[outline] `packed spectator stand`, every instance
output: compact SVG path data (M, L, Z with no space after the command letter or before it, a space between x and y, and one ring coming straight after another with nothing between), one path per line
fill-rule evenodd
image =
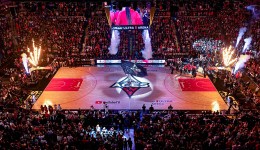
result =
M35 112L31 110L34 100L26 98L30 95L31 89L27 87L29 82L38 82L51 78L60 67L73 65L72 60L78 62L75 66L84 64L81 59L87 60L98 58L111 58L108 53L108 47L110 43L110 31L101 3L61 2L48 3L44 2L26 2L22 3L6 3L17 6L16 12L11 12L6 5L1 6L0 36L0 64L1 68L0 89L0 149L138 149L226 149L233 150L244 149L255 150L259 149L259 128L259 87L260 83L259 78L260 71L259 67L260 45L259 34L260 27L259 21L252 26L253 43L251 47L254 51L244 70L240 70L241 74L237 76L226 72L212 73L212 79L223 83L222 90L227 92L223 97L234 96L240 107L233 113L222 114L219 112L204 112L196 114L174 110L154 111L142 110L130 111L96 110L92 107L88 110L63 110L57 106L43 106L42 110ZM173 5L179 7L179 11L176 17L155 16L151 29L151 35L155 58L164 59L174 57L173 53L186 52L193 53L193 43L197 40L203 38L212 38L228 43L235 43L239 28L247 21L248 12L243 8L252 2L248 1L236 1L232 4L226 1L220 9L217 2L197 0L195 5L183 0L179 2L173 1ZM40 63L52 66L52 71L36 71L33 76L25 76L20 56L25 51L33 38L44 47L43 57ZM156 3L157 10L170 11L170 2L160 1ZM124 42L123 38L120 48L122 52L120 58L129 59ZM134 139L124 138L124 134L128 133L130 129L134 129ZM207 59L221 54L205 51L212 54ZM139 41L137 48L141 49L143 43ZM134 146L130 145L132 141ZM137 58L140 58L140 53Z

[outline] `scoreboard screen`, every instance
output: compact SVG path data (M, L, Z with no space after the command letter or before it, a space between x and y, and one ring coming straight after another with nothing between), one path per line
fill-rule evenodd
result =
M110 27L117 26L126 26L130 25L137 26L149 26L150 24L150 14L152 5L151 2L143 1L120 1L118 2L114 2L109 4L105 2L104 5L108 10L109 8L109 14L107 11L106 13L109 23L112 26Z

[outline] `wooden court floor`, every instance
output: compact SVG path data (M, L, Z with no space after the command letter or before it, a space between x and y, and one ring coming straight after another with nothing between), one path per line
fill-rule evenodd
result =
M34 105L32 109L40 109L40 105L49 105L60 104L63 109L90 109L91 105L96 109L104 109L104 102L108 104L109 109L123 109L134 110L141 109L144 103L147 109L152 105L156 109L160 110L167 109L169 105L172 105L174 110L213 110L211 109L227 110L228 107L217 91L183 91L178 80L180 78L190 78L190 75L170 74L169 68L152 66L147 67L148 76L144 78L136 78L141 82L148 83L150 88L140 88L130 97L120 88L110 87L113 85L123 80L126 76L120 66L107 66L103 67L80 67L72 68L64 67L60 68L52 80L56 79L82 79L82 83L75 84L77 90L66 91L62 90L51 91L45 89ZM61 85L57 84L58 88L62 88L67 83L65 82Z

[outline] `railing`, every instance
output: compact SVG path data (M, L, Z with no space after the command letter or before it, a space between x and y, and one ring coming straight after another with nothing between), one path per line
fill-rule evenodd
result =
M248 73L249 75L248 74L249 79L253 82L256 87L260 88L260 85L259 87L258 82L257 84L253 78L253 77L252 73Z

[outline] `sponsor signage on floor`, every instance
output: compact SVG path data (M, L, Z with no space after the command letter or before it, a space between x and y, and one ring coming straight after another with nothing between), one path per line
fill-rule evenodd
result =
M156 106L161 105L169 104L173 102L172 100L157 100L153 102L152 101L152 105Z
M103 103L108 104L120 104L120 101L116 101L112 100L106 101L98 100L94 102L96 103L94 104L105 104Z

